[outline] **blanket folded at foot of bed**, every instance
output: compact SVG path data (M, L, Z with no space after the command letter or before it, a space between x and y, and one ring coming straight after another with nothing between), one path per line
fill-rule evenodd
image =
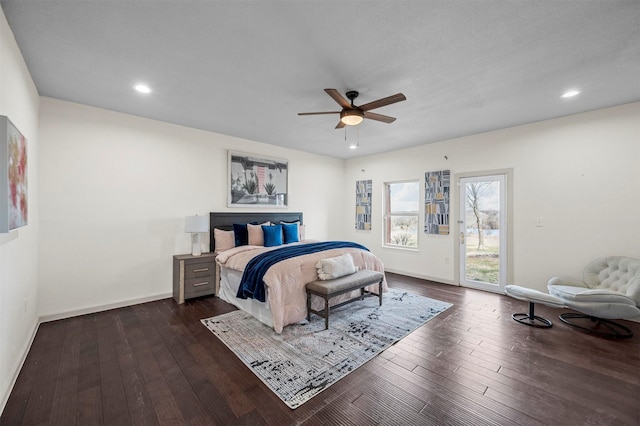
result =
M367 248L357 243L345 241L329 241L290 246L280 248L263 253L250 260L244 270L240 285L236 297L243 299L252 298L265 303L264 275L270 267L279 262L293 257L339 248L358 248L363 250L370 251Z

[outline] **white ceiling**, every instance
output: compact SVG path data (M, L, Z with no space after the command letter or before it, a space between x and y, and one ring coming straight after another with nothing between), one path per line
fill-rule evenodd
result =
M557 1L553 0L391 1L124 1L2 0L2 6L40 94L47 96L253 140L341 158L368 155L640 100L640 1L594 0ZM356 106L402 91L408 100L372 111L398 118L392 125L369 120L355 128L335 130L338 115L298 116L298 112L340 110L323 88L361 91ZM154 91L145 96L131 90L139 80L148 83ZM559 98L569 88L581 89L583 94L569 100ZM349 151L348 143L357 139L361 148Z

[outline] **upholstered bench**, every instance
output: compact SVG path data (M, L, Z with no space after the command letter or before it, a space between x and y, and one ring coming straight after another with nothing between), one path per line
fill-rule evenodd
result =
M505 288L505 294L516 299L529 302L529 313L515 313L511 316L515 321L532 327L543 328L549 328L553 325L551 321L545 318L535 315L535 303L540 303L552 307L561 308L565 307L564 301L554 296L536 290L514 285L507 285Z
M311 312L325 318L325 329L328 329L330 308L329 307L329 301L332 297L360 289L360 296L350 299L337 305L330 307L334 309L357 300L361 300L366 296L378 296L380 307L382 304L382 285L384 277L383 273L370 270L360 270L352 274L329 280L319 280L311 282L306 285L307 299L307 320L310 321ZM312 294L321 297L325 300L325 306L324 311L311 310L311 298ZM365 287L378 283L378 294L367 291Z

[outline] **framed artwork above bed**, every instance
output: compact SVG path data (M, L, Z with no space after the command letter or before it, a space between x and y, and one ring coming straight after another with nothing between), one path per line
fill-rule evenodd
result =
M235 207L286 208L288 204L288 160L247 153L228 151L228 207Z

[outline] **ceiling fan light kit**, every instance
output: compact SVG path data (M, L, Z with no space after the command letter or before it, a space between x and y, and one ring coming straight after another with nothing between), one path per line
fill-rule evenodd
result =
M346 125L354 126L360 124L364 119L364 113L359 110L355 109L353 110L345 110L341 111L340 116L340 121Z
M396 120L395 117L369 112L371 110L406 100L405 94L400 93L355 107L354 101L360 93L356 91L347 91L346 95L350 102L346 99L335 89L325 89L325 92L337 102L342 107L342 111L330 111L318 112L298 113L298 115L309 115L340 114L340 120L335 128L338 129L348 126L354 126L360 124L365 118L386 123L391 123Z

